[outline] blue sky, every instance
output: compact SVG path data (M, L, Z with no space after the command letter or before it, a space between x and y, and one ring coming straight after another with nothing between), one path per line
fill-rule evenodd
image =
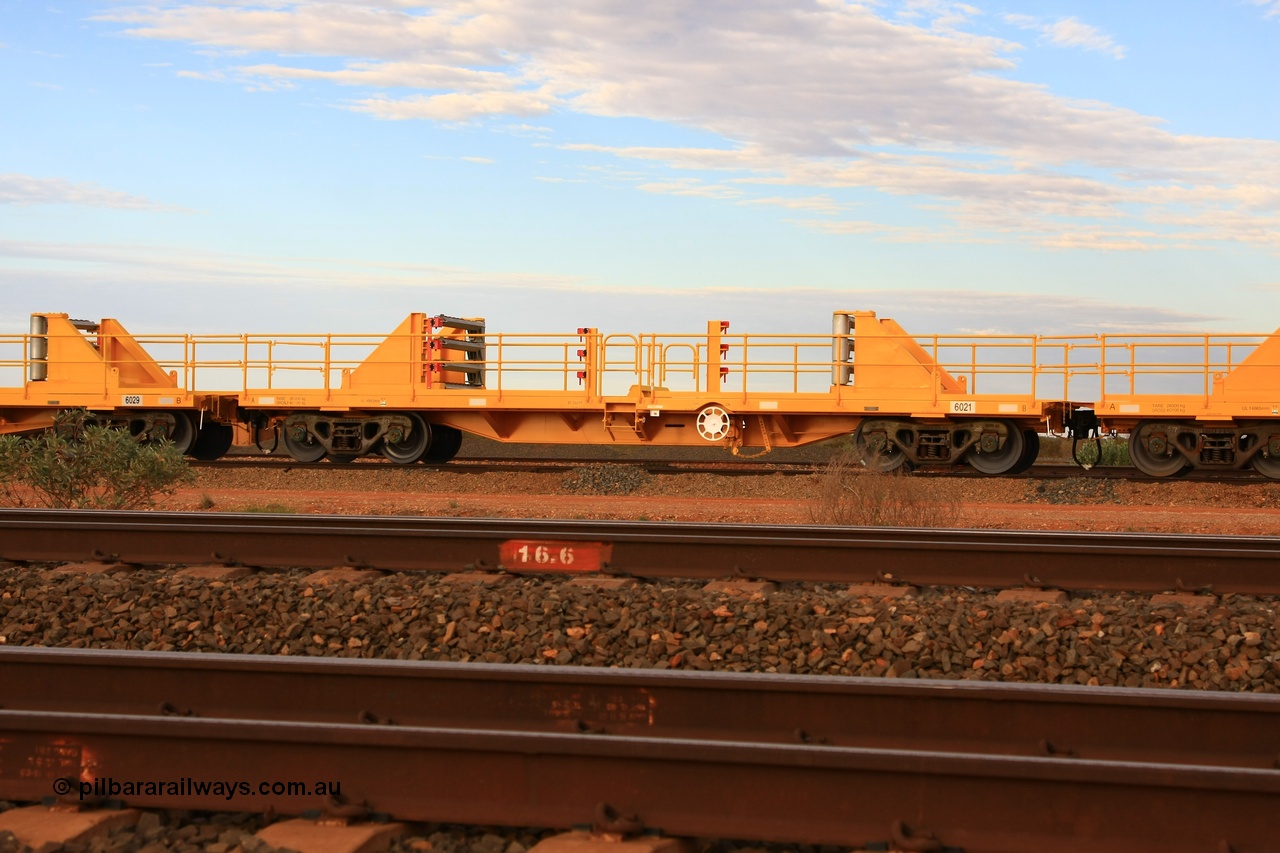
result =
M708 319L731 319L734 332L824 332L835 309L874 309L916 332L1269 331L1280 322L1280 0L1160 0L958 3L941 0L724 0L629 2L614 0L299 3L291 2L0 2L0 331L21 331L31 310L115 317L138 331L380 332L411 311L487 317L494 331L699 331Z

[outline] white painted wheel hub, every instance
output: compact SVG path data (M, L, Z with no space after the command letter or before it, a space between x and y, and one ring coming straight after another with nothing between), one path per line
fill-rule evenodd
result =
M699 411L697 418L697 429L700 436L707 441L719 441L726 437L731 429L730 415L725 409L717 405L710 405Z

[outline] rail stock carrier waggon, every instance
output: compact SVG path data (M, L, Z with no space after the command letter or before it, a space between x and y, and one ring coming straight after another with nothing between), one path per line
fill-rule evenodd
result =
M991 476L1022 471L1035 460L1041 434L1128 433L1131 460L1145 474L1166 478L1193 469L1251 469L1280 480L1280 334L1200 334L915 336L871 311L838 311L829 335L730 334L728 322L712 321L699 334L608 334L587 327L564 334L492 333L481 319L412 313L389 335L132 335L115 319L87 322L59 313L34 313L28 333L0 335L0 435L47 429L58 410L81 407L145 440L168 440L194 458L216 459L237 439L269 449L282 446L295 460L344 462L373 453L402 464L447 462L457 452L464 432L506 442L642 445L713 445L756 453L854 433L870 468L886 471L918 465L966 465Z

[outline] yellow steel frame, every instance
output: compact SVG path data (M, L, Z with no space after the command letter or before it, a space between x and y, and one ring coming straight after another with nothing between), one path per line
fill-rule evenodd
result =
M0 432L24 431L46 425L54 409L79 406L117 412L135 409L202 411L227 422L238 407L276 419L297 411L361 414L377 410L421 411L432 421L506 441L704 444L696 429L698 412L710 404L724 409L734 421L727 445L789 446L847 433L867 416L942 421L971 418L999 418L1055 430L1070 407L1094 408L1107 427L1123 429L1147 417L1219 422L1280 417L1280 335L1252 335L916 336L870 311L836 312L832 335L730 334L727 323L712 320L703 334L604 334L589 328L567 335L476 332L480 319L435 327L426 314L410 314L391 335L133 335L109 318L86 330L63 314L43 314L43 332L0 337L0 377L21 374L21 381L0 389Z

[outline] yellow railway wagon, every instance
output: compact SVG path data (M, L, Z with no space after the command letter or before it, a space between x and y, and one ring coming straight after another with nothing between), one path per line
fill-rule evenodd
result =
M915 336L871 311L839 311L828 335L738 334L714 320L700 333L607 334L589 327L562 334L491 333L482 319L411 313L390 335L130 335L117 320L79 321L58 313L34 314L28 334L0 336L0 434L47 428L59 408L82 407L146 440L169 440L196 458L215 458L228 450L236 433L267 447L281 446L296 459L346 461L375 452L401 464L448 461L457 451L464 431L500 441L569 444L719 445L735 453L796 446L853 433L873 469L965 464L988 475L1018 472L1034 462L1041 433L1108 431L1129 433L1131 459L1143 472L1166 477L1194 468L1253 469L1280 479L1280 342L1272 335Z

